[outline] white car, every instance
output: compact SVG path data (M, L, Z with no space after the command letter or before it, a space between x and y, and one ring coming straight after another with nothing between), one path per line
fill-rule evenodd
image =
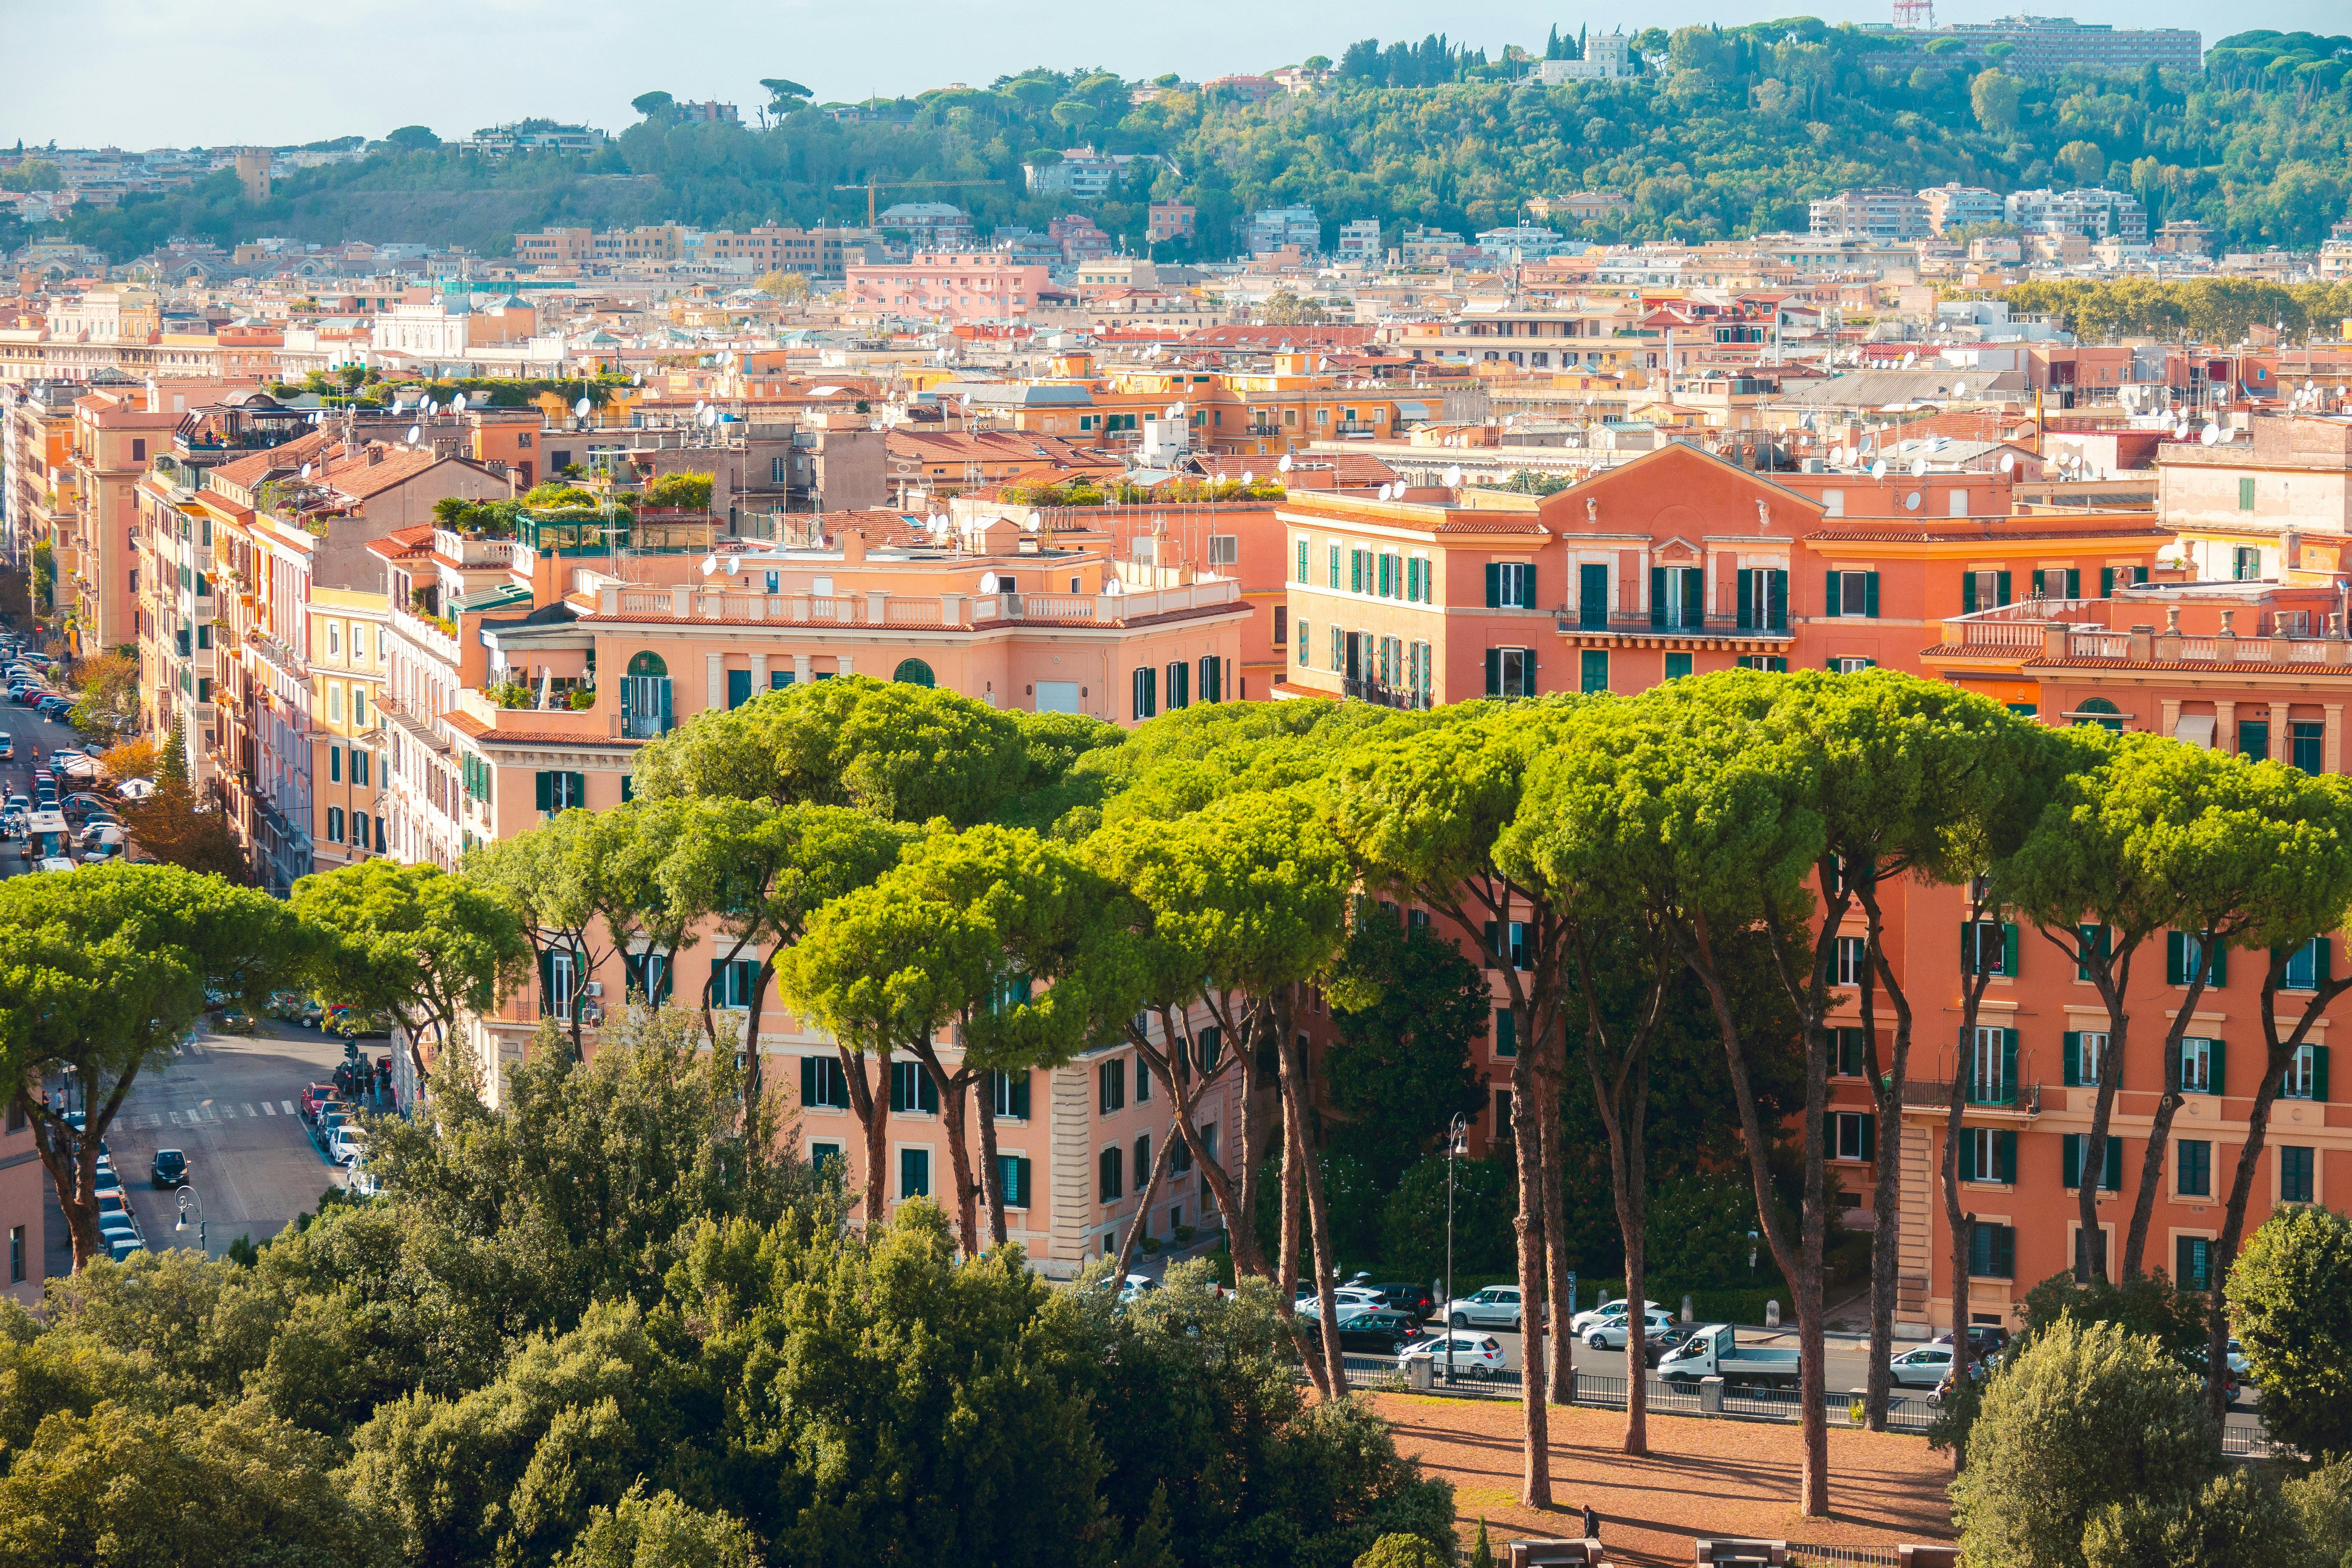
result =
M1585 1343L1595 1350L1623 1350L1629 1338L1629 1320L1621 1312L1602 1319L1581 1331ZM1644 1314L1645 1342L1675 1326L1674 1317L1662 1310L1654 1310Z
M35 865L35 870L43 872L62 871L70 871L77 868L77 862L68 858L58 856L41 858Z
M1334 1306L1338 1316L1343 1319L1361 1311L1385 1310L1387 1304L1381 1293L1352 1286L1339 1286L1334 1289ZM1309 1289L1301 1290L1295 1299L1295 1311L1319 1315L1319 1299L1315 1291Z
M348 1167L355 1164L364 1157L367 1147L366 1134L362 1131L348 1124L336 1129L328 1149L328 1156L332 1163Z
M1454 1375L1488 1379L1507 1371L1506 1353L1498 1342L1489 1335L1456 1332L1450 1336ZM1448 1336L1442 1335L1406 1345L1399 1353L1399 1370L1405 1371L1413 1361L1431 1362L1434 1377L1442 1378L1447 1363Z
M1580 1336L1590 1328L1611 1317L1623 1318L1627 1310L1627 1301L1622 1298L1603 1301L1593 1309L1577 1314L1570 1319L1571 1331ZM1652 1315L1665 1311L1655 1300L1645 1300L1644 1307Z
M1521 1325L1521 1291L1516 1284L1498 1284L1486 1287L1469 1297L1445 1303L1441 1313L1452 1327L1489 1327L1517 1331Z
M134 800L144 799L155 794L158 786L153 780L142 778L127 779L117 786L117 794L124 799Z
M1936 1387L1951 1369L1952 1350L1950 1346L1928 1345L1896 1355L1889 1362L1892 1379L1897 1385Z

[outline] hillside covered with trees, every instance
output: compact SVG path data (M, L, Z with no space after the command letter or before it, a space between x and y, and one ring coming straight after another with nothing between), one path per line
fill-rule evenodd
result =
M883 199L954 199L982 226L1043 223L1071 202L1027 195L1022 166L1076 145L1159 155L1088 211L1140 252L1149 201L1183 201L1200 207L1200 258L1232 252L1234 219L1265 204L1312 203L1326 223L1378 217L1389 240L1410 223L1469 232L1517 220L1528 197L1592 186L1626 194L1631 211L1585 237L1705 239L1804 226L1807 201L1857 184L2102 184L2136 191L2156 221L2197 217L2237 246L2315 246L2346 210L2352 177L2352 38L2255 32L2221 40L2202 72L2018 77L1960 60L1956 39L1915 40L1802 18L1730 28L1648 29L1633 41L1649 70L1635 79L1538 86L1533 61L1577 48L1559 36L1493 59L1433 35L1419 44L1358 40L1316 93L1252 104L1163 76L1150 102L1114 72L1034 69L996 82L855 106L814 105L794 82L771 79L772 101L740 124L690 122L657 90L637 100L642 117L597 155L484 159L413 126L395 132L362 161L289 174L263 205L247 205L226 172L190 191L73 214L64 232L122 258L182 235L225 244L262 234L458 244L502 255L515 232L551 224L686 223L708 227L863 220L865 180L880 182ZM948 182L891 193L892 182Z

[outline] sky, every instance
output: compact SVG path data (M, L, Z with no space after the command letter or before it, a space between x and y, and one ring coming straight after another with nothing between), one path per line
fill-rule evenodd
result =
M811 86L820 101L912 93L960 80L975 86L1034 65L1108 68L1135 79L1175 71L1193 79L1272 68L1320 53L1335 58L1357 37L1417 39L1434 30L1496 54L1509 42L1539 47L1549 29L1748 22L1776 15L1816 15L1832 22L1886 20L1889 0L1763 5L1680 0L1656 10L1495 4L1486 0L1360 0L1346 8L1211 0L1182 6L1072 6L1067 0L906 0L874 8L824 0L698 0L688 5L635 0L246 0L199 7L191 0L0 0L0 38L16 62L0 110L0 145L121 146L284 145L422 122L446 139L530 115L621 130L634 120L628 100L649 89L735 101L748 112L766 99L758 79L782 76ZM2122 26L2195 26L2208 44L2252 27L2333 33L2352 27L2346 0L2262 0L2242 6L2188 0L1953 0L1937 7L1937 21L1982 21L2027 10Z

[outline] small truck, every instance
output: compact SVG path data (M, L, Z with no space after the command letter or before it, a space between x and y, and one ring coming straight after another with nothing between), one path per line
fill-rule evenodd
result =
M1690 1384L1710 1376L1721 1376L1727 1386L1759 1385L1795 1388L1801 1376L1799 1350L1738 1346L1732 1325L1714 1324L1697 1328L1685 1343L1667 1352L1659 1364L1660 1375L1670 1384Z

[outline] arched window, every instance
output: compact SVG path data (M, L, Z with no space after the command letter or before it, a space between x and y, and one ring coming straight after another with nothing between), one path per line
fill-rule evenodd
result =
M2121 712L2115 703L2105 699L2094 697L2082 701L2075 711L2074 721L2077 725L2095 724L2115 732L2121 732L2123 727Z
M918 658L908 658L898 664L893 676L894 681L927 688L935 687L935 673L926 662Z
M672 726L672 696L666 663L660 656L649 650L640 652L630 660L625 677L621 683L621 701L625 736L646 740L666 733Z

